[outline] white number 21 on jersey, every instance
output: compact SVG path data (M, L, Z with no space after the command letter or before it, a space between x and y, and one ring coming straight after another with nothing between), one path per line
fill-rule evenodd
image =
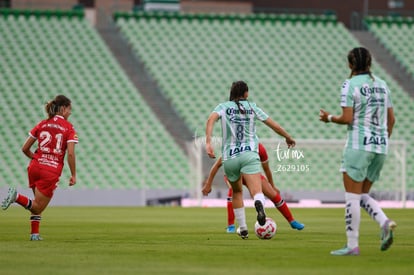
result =
M49 147L51 142L52 142L53 137L52 136L48 131L42 131L39 136L39 146L41 151L46 153L50 153L51 148ZM59 133L54 136L54 137L56 140L56 145L54 149L53 148L53 153L58 154L62 153L61 152L62 142L63 133Z

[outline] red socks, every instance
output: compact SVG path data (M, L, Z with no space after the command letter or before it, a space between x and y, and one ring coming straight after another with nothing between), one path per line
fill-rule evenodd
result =
M31 230L31 234L39 234L39 229L40 225L41 217L40 215L33 215L33 213L30 217ZM15 202L19 204L28 210L30 210L32 206L32 200L25 196L19 193L18 192Z
M234 225L235 219L235 217L232 202L232 188L229 188L227 198L227 221L228 225Z
M39 234L39 229L41 218L41 216L39 215L32 215L30 216L31 230L31 234Z
M32 200L25 196L19 193L18 192L16 199L16 201L15 202L19 204L25 208L29 210L30 210L30 209L32 205Z
M278 210L285 218L289 223L293 221L294 219L292 214L289 208L279 193L272 199L272 201ZM234 210L233 211L232 198L232 188L229 188L227 198L227 221L228 225L233 225L235 221Z
M285 202L282 198L279 193L271 200L279 211L285 218L289 223L294 220L293 216L291 213L289 208Z

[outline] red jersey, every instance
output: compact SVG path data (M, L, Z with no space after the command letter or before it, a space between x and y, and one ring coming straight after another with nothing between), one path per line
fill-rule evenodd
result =
M63 118L62 116L57 115L52 118L44 120L38 123L29 133L30 136L38 140L38 147L35 152L33 157L33 161L37 161L45 169L60 175L64 165L64 159L67 147L67 143L71 142L78 143L78 138L76 132L72 124Z
M258 146L258 152L260 159L261 162L267 162L268 160L268 155L266 150L264 146L262 145L264 144L259 143Z

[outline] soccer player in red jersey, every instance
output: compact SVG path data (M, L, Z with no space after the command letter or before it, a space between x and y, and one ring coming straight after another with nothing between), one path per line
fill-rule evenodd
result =
M301 223L295 220L287 204L280 195L280 191L275 185L273 179L272 173L270 169L268 159L268 155L266 150L263 144L259 143L259 155L262 166L266 176L262 175L262 189L265 196L269 198L273 202L275 206L288 222L293 229L302 230L305 226ZM234 219L235 220L233 211L232 200L232 189L225 175L225 181L229 188L227 196L227 223L228 221L227 232L230 233L235 233ZM203 195L207 195L211 192L213 180L218 170L222 166L222 161L220 157L214 164L211 169L208 177L202 189Z
M29 136L22 147L22 152L31 160L28 167L28 172L29 186L33 191L34 195L34 199L30 199L22 194L18 193L15 187L9 187L8 196L2 201L2 209L6 210L12 203L16 202L31 212L30 220L31 226L31 235L30 240L37 241L42 239L39 234L39 229L42 213L49 203L53 196L54 191L57 187L62 172L66 151L68 155L67 160L71 174L69 182L69 186L76 184L76 169L75 144L78 143L78 138L75 130L72 124L67 120L71 113L71 101L65 95L58 95L51 101L46 104L45 109L48 115L48 119L40 121L29 133ZM34 153L31 150L32 145L37 141L38 143L37 148Z

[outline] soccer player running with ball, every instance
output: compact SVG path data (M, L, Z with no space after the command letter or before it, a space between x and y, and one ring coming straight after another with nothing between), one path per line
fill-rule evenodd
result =
M269 166L268 155L266 149L262 143L259 143L258 153L259 155L263 170L266 176L262 175L261 176L262 189L265 196L270 199L278 210L284 217L288 222L293 229L300 230L304 229L305 225L295 220L287 204L283 199L280 194L279 190L275 185L273 179L272 173ZM225 176L225 181L229 188L227 198L227 218L228 224L227 229L227 233L235 233L234 216L234 212L232 202L232 189L230 184L228 181L227 176ZM218 170L222 165L222 159L220 156L210 169L209 175L202 189L203 195L207 196L211 192L212 188L212 183L216 174L217 174ZM245 182L243 179L242 182L245 186Z
M262 191L261 178L261 165L258 153L258 141L255 124L257 119L263 122L274 131L278 134L284 137L289 148L294 146L295 142L287 132L278 124L274 121L255 104L248 101L249 90L247 84L243 81L232 82L230 93L229 101L219 104L210 115L206 124L206 151L210 158L215 158L214 149L212 143L212 136L214 123L221 119L222 139L222 161L225 173L232 187L233 193L233 204L235 217L239 226L239 235L244 239L248 238L248 228L246 223L245 210L243 200L242 178L244 181L254 200L254 204L257 212L257 220L260 225L264 225L266 221L266 215L264 209L265 198Z
M58 95L51 101L46 104L45 109L48 115L48 119L40 121L29 133L29 136L22 147L23 153L31 160L28 167L28 172L29 186L32 190L34 194L34 199L30 199L22 194L18 193L15 187L9 187L8 195L2 202L1 209L6 210L12 203L16 202L31 212L30 220L31 226L31 233L30 240L35 241L43 240L39 234L39 230L42 213L49 203L52 198L62 172L66 152L68 153L67 160L70 169L71 175L69 182L70 187L76 184L76 170L75 145L78 141L77 135L71 123L66 120L71 114L72 107L70 99L63 95ZM35 152L30 151L32 146L37 139L38 144Z
M352 49L348 54L348 63L351 70L350 78L346 80L342 86L341 99L342 115L334 116L324 110L320 109L320 121L348 125L347 139L343 154L341 169L345 191L345 227L347 239L347 243L344 248L332 251L331 255L359 255L360 206L364 208L374 221L378 223L381 229L381 242L380 249L385 252L393 242L393 231L397 224L388 218L379 205L369 194L371 187L379 178L381 170L385 161L388 147L388 141L391 135L395 121L392 104L391 93L385 81L370 72L372 58L368 50L360 47Z

